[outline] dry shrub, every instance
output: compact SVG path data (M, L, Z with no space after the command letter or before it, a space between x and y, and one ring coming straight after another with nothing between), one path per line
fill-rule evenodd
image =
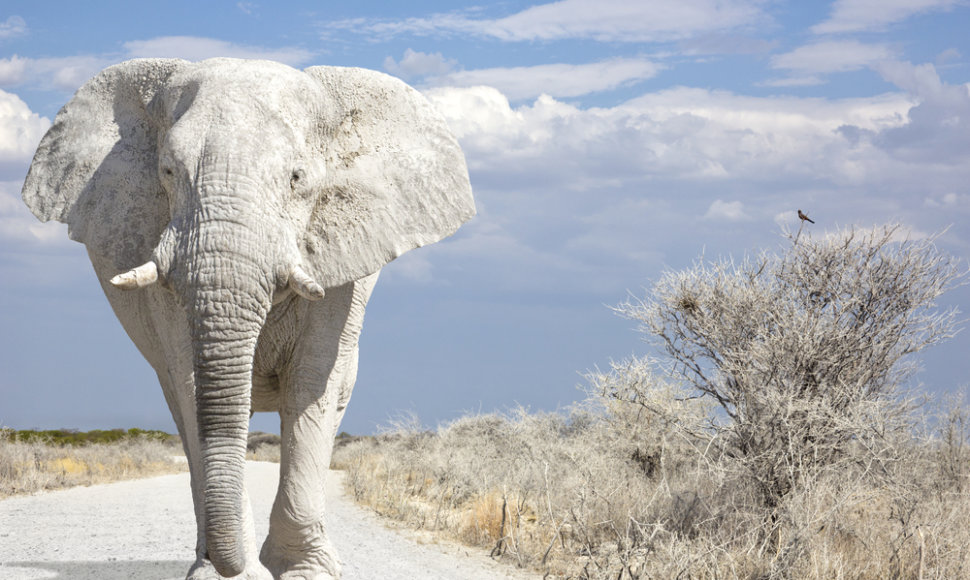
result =
M16 441L0 436L0 497L49 490L186 471L187 465L172 458L181 451L172 444L148 437L136 437L120 440L113 443L74 446L68 445L52 445L39 441Z
M281 437L275 434L258 431L254 431L249 433L247 441L247 460L262 461L279 463L281 452Z
M279 443L260 443L253 449L247 451L247 460L280 463L281 447Z
M721 451L740 460L767 507L774 507L816 469L850 461L844 450L851 443L872 447L881 446L887 432L906 428L906 414L911 408L902 389L917 367L913 355L952 336L956 331L958 310L938 308L937 299L947 291L966 282L966 270L956 259L941 252L931 239L904 239L899 224L867 231L847 230L817 240L807 235L789 235L789 247L780 254L765 253L737 264L730 259L696 263L686 270L665 272L645 299L628 301L617 308L619 314L636 321L645 336L664 356L654 365L715 404L723 421L710 425L709 433L694 432ZM886 456L874 448L874 456Z
M814 579L961 578L970 570L970 535L964 523L970 520L970 443L967 432L954 433L953 425L969 415L967 407L952 407L931 432L892 433L885 444L895 450L891 461L874 461L866 448L851 445L847 451L857 462L803 474L798 484L773 508L764 507L760 490L732 458L706 450L679 425L670 424L636 406L597 397L586 408L565 413L529 414L523 411L467 417L432 432L421 430L400 431L358 440L339 449L334 466L348 471L347 483L357 500L413 527L438 531L522 566L537 569L551 577L606 580L660 578ZM677 409L681 416L703 420L705 405L662 383L649 396L654 406Z
M395 431L342 446L335 457L357 499L413 526L444 532L552 577L590 580L661 579L944 579L970 576L970 414L964 403L948 403L941 417L924 421L904 388L915 367L912 355L954 334L956 311L935 309L937 297L966 278L958 263L938 252L930 240L900 240L898 225L868 232L849 231L817 241L797 233L786 253L739 264L723 261L664 276L647 299L620 306L621 313L639 321L667 357L663 365L636 358L590 374L588 404L565 413L513 413L464 417L431 433L412 420Z
M473 545L494 544L504 536L505 521L510 516L506 500L499 491L495 490L479 496L470 501L471 505L463 515L458 531L459 537L467 543Z
M348 484L358 500L419 528L447 531L451 536L475 545L481 545L521 565L541 568L559 575L577 574L575 567L596 564L618 552L629 553L638 549L643 535L632 515L647 513L665 501L680 505L679 499L660 492L663 485L680 480L680 474L660 475L669 465L686 465L691 460L666 456L675 445L663 450L654 474L648 477L642 461L635 459L641 438L618 437L614 426L603 414L588 408L573 410L567 414L552 413L530 414L521 409L506 415L493 414L462 418L432 433L422 430L400 431L349 444L338 451L335 467L349 470Z

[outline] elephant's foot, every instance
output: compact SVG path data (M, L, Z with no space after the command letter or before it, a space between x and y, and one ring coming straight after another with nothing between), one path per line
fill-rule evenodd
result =
M262 560L279 580L338 580L341 576L340 567L333 552L319 551L321 552L306 553L302 554L298 562L287 558L274 558L263 555Z
M186 580L222 580L226 577L220 575L209 560L205 559L198 559L189 570ZM273 575L255 558L250 558L246 568L242 574L232 577L235 580L274 580Z
M323 531L319 529L312 543L306 542L296 542L301 548L297 548L291 543L275 542L268 538L260 553L260 559L267 568L280 580L338 580L341 576L341 568L335 551Z

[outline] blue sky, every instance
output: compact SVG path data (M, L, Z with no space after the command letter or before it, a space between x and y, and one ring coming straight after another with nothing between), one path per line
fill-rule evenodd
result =
M343 428L367 433L408 411L430 426L465 413L520 405L551 410L581 398L582 372L646 350L630 322L614 316L608 307L644 290L666 268L684 268L697 256L735 255L782 247L781 228L797 226L796 208L815 218L814 234L900 221L916 238L943 231L938 246L966 261L970 254L970 3L964 0L837 0L829 3L768 0L566 0L558 2L216 2L6 2L0 9L0 378L0 424L20 428L105 428L138 426L175 430L153 373L124 334L102 294L81 245L68 241L64 225L38 223L20 202L20 189L34 149L58 109L85 80L107 65L135 57L166 56L195 60L217 56L274 59L298 68L322 64L373 68L399 76L423 92L444 113L466 153L480 215L445 242L407 254L386 268L369 307L362 340L359 380ZM923 388L936 392L965 390L970 372L970 332L924 355ZM943 303L970 312L970 289L960 288ZM255 428L276 430L276 418L257 414Z

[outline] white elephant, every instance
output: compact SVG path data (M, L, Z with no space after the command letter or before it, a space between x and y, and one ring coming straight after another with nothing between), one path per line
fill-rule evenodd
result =
M314 67L301 71L273 62L217 59L195 63L172 59L144 59L109 67L84 85L62 109L36 151L23 191L24 201L39 219L66 222L72 239L84 243L106 296L126 331L156 372L189 458L198 529L196 561L188 578L339 578L339 566L324 529L324 479L331 456L333 440L357 376L358 340L365 307L380 268L406 251L447 237L475 213L464 157L442 119L419 93L393 77L362 69ZM282 441L280 486L272 511L269 534L258 556L243 480L248 422L253 411L279 411Z

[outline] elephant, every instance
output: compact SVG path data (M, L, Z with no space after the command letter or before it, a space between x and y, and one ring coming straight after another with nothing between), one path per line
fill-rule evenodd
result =
M177 59L135 59L109 67L82 86L58 114L37 148L23 187L23 200L38 219L66 222L70 238L84 244L106 297L127 334L156 373L188 459L197 526L196 559L186 578L340 578L339 564L324 527L324 484L335 437L356 380L359 340L365 308L381 268L406 251L447 238L476 213L464 155L442 117L420 93L394 77L366 69L314 66L301 71L276 62L218 58L194 62ZM247 431L252 412L278 411L282 441L279 486L272 510L268 535L259 551L244 483Z

